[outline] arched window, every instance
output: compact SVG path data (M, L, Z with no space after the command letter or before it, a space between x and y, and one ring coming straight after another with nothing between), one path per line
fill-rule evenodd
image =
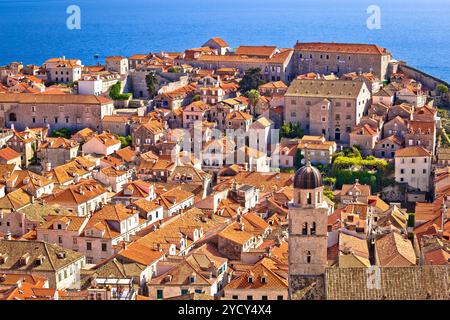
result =
M310 230L310 234L313 235L317 234L316 233L316 224L314 221Z
M307 235L308 228L308 224L306 221L304 224L303 222L302 231L302 235Z
M9 121L13 122L17 121L17 117L15 113L10 113L9 116Z
M307 193L307 203L308 205L312 204L312 197L311 193Z
M311 257L312 259L311 253L312 252L308 251L306 253L306 260L307 264L310 264L311 262Z

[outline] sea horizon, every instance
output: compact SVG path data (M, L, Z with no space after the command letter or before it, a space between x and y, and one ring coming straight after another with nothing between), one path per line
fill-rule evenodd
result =
M130 56L134 54L164 51L180 52L188 48L199 47L211 37L220 36L233 47L241 45L275 45L281 48L292 47L298 41L361 43L372 43L387 48L395 58L445 81L450 82L450 39L447 35L450 28L450 0L411 1L399 0L390 1L320 0L313 3L291 0L218 0L214 1L200 0L183 1L175 0L164 4L153 0L98 0L94 2L86 0L71 1L65 0L0 0L0 66L15 61L39 65L49 58L62 56L81 59L84 65L102 64L108 55ZM69 30L65 24L69 15L65 12L69 5L77 5L81 11L81 30ZM368 29L366 22L370 15L366 9L371 5L379 6L381 14L381 29Z

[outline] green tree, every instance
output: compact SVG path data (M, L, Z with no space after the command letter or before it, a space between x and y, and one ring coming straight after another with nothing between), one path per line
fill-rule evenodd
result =
M252 89L246 93L247 98L249 99L252 106L256 106L256 105L261 97L259 91L255 89Z
M192 98L192 100L193 102L198 101L202 100L201 99L201 95L199 94L195 94Z
M111 86L109 95L111 99L116 100L127 100L131 98L131 93L122 93L122 85L120 81L119 81L112 86Z
M34 141L31 145L32 151L33 151L33 155L31 159L30 158L30 163L33 165L37 165L39 164L39 160L37 152L37 147L35 142Z
M182 71L180 67L177 67L173 66L169 68L168 67L168 72L171 73L180 73Z
M146 83L148 92L151 98L153 98L157 93L157 89L158 81L154 72L150 72L150 73L146 75Z
M54 130L52 131L51 136L52 137L60 137L64 138L69 139L74 132L75 131L67 128L60 128L62 129Z
M323 194L332 201L334 202L335 200L334 194L332 190L325 190L324 189Z
M296 169L299 169L302 165L303 155L301 151L301 149L297 149L294 160L294 167L295 165Z
M125 137L123 136L118 136L119 141L120 139L121 144L121 148L125 148L131 145L132 141L132 137L129 135Z
M287 139L299 138L303 137L304 133L304 132L300 124L294 123L289 123L281 126L281 130L280 134L282 138L289 138Z
M324 185L328 186L332 189L334 189L335 183L336 185L336 178L332 177L323 177L323 181Z
M258 87L264 83L261 79L262 79L262 72L260 68L251 68L247 70L246 70L244 75L239 85L240 85L240 89L239 89L242 94L246 94L249 91L254 89L258 89Z
M436 87L436 91L442 95L444 95L448 93L449 92L449 88L443 84L438 84Z
M297 171L296 170L295 168L280 168L280 172L283 173L289 173L293 174Z

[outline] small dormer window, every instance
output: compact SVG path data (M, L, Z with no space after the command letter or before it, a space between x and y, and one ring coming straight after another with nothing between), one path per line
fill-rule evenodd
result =
M196 276L195 275L191 275L190 278L190 283L194 283L196 280Z
M264 284L267 282L266 276L262 276L261 279L261 283Z
M28 263L30 257L30 254L29 253L25 253L25 254L21 256L20 260L20 264L23 265L29 264Z
M253 276L249 275L247 279L249 284L252 284L253 282Z
M41 255L37 257L35 263L36 261L36 265L42 265L44 261L44 256Z

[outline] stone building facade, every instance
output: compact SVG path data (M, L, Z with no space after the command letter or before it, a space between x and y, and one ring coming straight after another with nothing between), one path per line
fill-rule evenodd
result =
M348 144L350 139L349 135L360 122L370 103L370 92L365 83L360 81L328 80L302 80L296 79L291 84L285 96L285 106L284 115L285 123L296 123L300 124L307 134L316 135L324 135L327 140L335 141L338 143Z
M206 54L202 54L198 56L191 57L191 55L183 54L175 60L177 65L188 64L196 68L215 70L223 68L233 68L238 70L242 73L251 68L261 68L264 81L281 81L288 83L292 80L295 72L292 58L294 51L291 49L277 49L276 47L260 46L242 46L233 54L222 55ZM238 50L241 48L245 48L245 50ZM273 49L270 52L269 48Z
M431 162L432 156L430 152L424 148L419 146L412 146L395 151L395 180L399 183L406 183L411 188L420 191L426 192L430 191Z
M111 72L116 72L120 74L121 75L125 75L128 73L129 69L129 62L127 58L120 56L108 56L106 60L106 69Z
M371 44L355 44L333 43L303 43L297 42L295 46L294 59L294 64L298 75L312 72L316 73L325 74L333 73L340 76L347 73L354 72L371 72L382 80L386 80L388 75L389 63L392 59L391 54L384 48Z
M405 136L405 146L422 146L433 154L435 153L436 143L436 122L418 121L413 120L408 123L408 130Z
M49 163L52 167L56 167L66 163L70 160L76 157L78 153L79 145L77 142L60 137L58 138L47 138L39 145L38 152L38 158L45 163Z
M10 127L13 125L16 130L23 130L27 127L48 127L53 130L57 129L66 128L79 130L88 127L99 132L101 128L101 121L104 116L108 115L112 115L114 108L113 101L107 98L93 95L77 95L55 94L42 95L40 94L2 94L0 97L0 124L4 127Z
M76 59L67 59L64 57L59 58L55 58L47 60L44 64L48 81L62 83L72 83L77 81L81 78L83 65L82 65L80 60Z

